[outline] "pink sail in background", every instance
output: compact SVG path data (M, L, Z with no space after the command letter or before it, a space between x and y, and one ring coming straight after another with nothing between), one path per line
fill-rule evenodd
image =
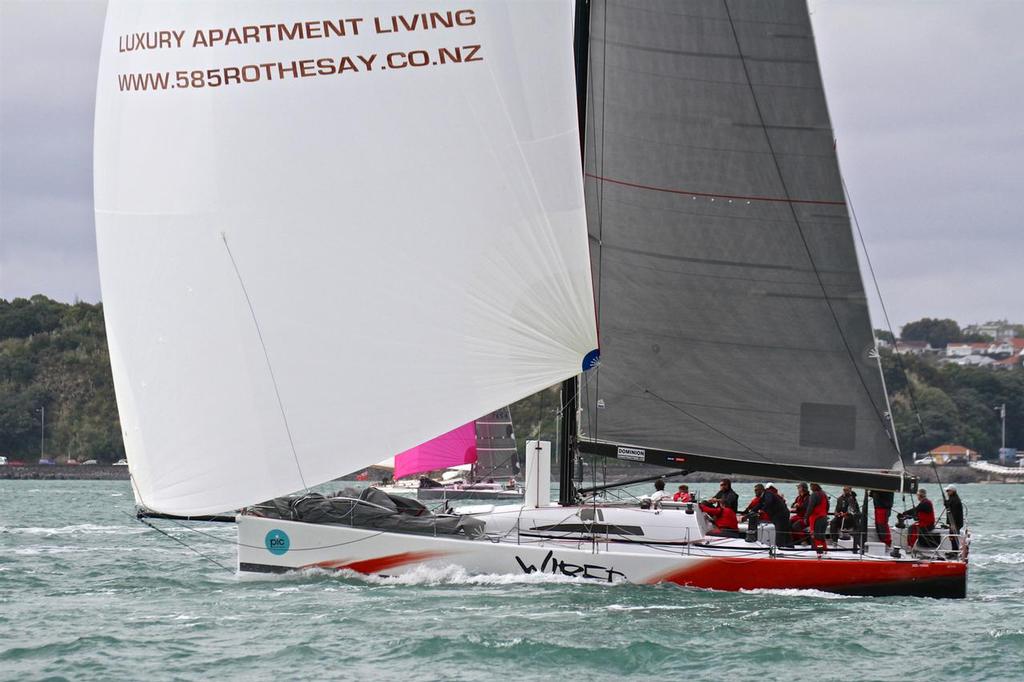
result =
M395 459L394 478L398 479L403 477L428 471L453 467L477 462L476 424L474 420L464 425L396 455Z

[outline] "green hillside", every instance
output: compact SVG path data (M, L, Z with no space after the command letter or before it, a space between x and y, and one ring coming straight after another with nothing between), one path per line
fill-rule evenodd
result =
M66 457L80 461L91 459L109 463L124 456L112 383L101 304L64 304L38 294L30 299L0 300L0 455L33 463L40 457L42 411L45 407L45 453L48 458ZM1024 371L938 365L933 360L894 355L883 350L883 364L904 452L923 452L949 441L979 450L985 457L994 458L1000 445L1000 423L993 406L1007 404L1007 444L1024 446ZM559 394L557 386L512 405L513 420L520 450L528 438L555 440Z
M38 461L45 436L45 455L50 458L67 457L80 461L92 459L108 463L124 457L108 355L101 304L64 304L37 294L30 299L0 300L0 454L16 460ZM45 435L42 430L43 408L45 413Z

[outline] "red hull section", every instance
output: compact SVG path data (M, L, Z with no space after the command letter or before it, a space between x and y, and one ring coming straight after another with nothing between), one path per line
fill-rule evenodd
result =
M345 560L325 561L307 565L302 568L318 568L342 570L346 569L365 574L377 574L392 568L418 562L424 561L448 555L447 552L423 551L419 552L407 552L370 559L353 561Z
M961 562L904 562L813 559L753 559L736 557L708 558L695 566L664 573L650 582L670 582L685 586L728 591L747 589L814 589L842 594L883 596L896 594L909 596L966 597L966 564Z

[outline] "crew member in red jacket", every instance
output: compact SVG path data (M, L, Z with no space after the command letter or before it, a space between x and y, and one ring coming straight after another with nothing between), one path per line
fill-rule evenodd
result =
M674 494L672 498L674 502L693 502L694 500L692 495L689 491L688 485L683 484L678 487L678 491Z
M924 489L919 489L917 493L918 503L915 507L896 516L901 520L907 517L915 518L916 522L911 527L909 531L908 544L913 549L923 533L929 533L934 530L936 519L933 504L928 498Z
M716 498L708 501L700 503L700 509L711 517L715 527L712 531L709 531L708 535L719 535L731 537L739 537L738 522L736 511Z
M818 483L810 483L810 495L807 505L807 514L806 518L807 526L812 538L812 544L820 557L827 550L826 536L827 530L828 498Z

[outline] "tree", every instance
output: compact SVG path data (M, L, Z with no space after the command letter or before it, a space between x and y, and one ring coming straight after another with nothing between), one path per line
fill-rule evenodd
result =
M895 340L893 334L890 332L885 330L875 329L874 334L875 338L879 340L884 341L890 344L894 344Z
M901 338L905 340L926 341L933 347L944 347L951 342L958 342L961 338L961 331L957 322L951 319L940 319L925 318L906 324L901 331Z
M941 389L914 382L915 399L914 404L904 398L894 401L893 408L898 433L904 451L910 450L919 453L927 452L942 444L955 441L960 432L957 407L951 398ZM915 403L921 417L919 422L913 408Z

